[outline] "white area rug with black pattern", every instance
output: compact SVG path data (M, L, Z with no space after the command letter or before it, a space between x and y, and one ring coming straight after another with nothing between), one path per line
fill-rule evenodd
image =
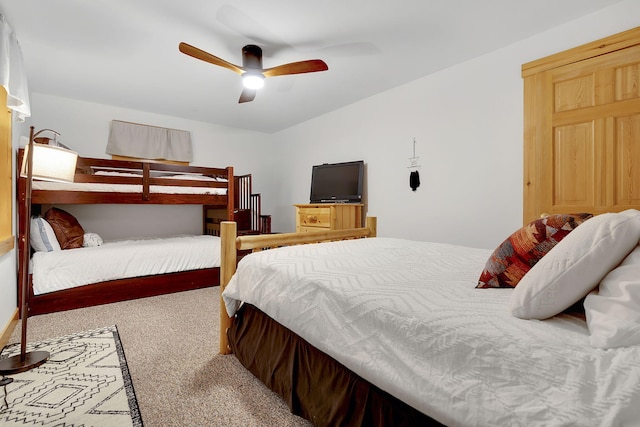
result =
M26 425L43 426L143 426L124 352L117 329L115 325L100 329L78 333L40 342L28 343L27 351L40 350L50 352L50 358L46 363L32 370L10 376L14 381L6 386L8 408L3 405L4 390L0 389L0 426L22 426ZM0 355L0 359L20 353L20 343L8 345Z

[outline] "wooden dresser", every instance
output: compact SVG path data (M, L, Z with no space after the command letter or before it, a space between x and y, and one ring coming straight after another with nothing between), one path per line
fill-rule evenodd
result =
M317 204L298 204L294 205L296 209L296 232L305 232L322 231L362 227L362 214L363 204L329 203L319 203Z

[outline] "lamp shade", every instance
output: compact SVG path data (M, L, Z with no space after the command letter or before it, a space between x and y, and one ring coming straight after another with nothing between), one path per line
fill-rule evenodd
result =
M78 153L64 148L41 144L34 143L33 162L33 166L32 175L33 179L63 182L73 182L76 168ZM29 145L26 145L21 170L21 177L27 177L27 160L29 153Z

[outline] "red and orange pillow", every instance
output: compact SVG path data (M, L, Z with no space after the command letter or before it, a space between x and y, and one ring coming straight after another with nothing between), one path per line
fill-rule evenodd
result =
M478 281L477 288L514 288L529 270L559 242L573 230L594 215L586 213L576 214L554 214L533 221L515 232L499 245L487 261Z

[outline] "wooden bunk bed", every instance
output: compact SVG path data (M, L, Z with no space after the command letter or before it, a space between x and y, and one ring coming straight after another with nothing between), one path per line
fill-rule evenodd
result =
M74 183L66 184L34 181L31 197L34 214L43 205L95 204L200 205L213 206L224 212L227 219L234 220L234 182L233 167L213 168L138 161L115 160L78 157ZM41 314L181 291L200 288L219 284L219 267L210 268L108 281L38 295L34 295L31 276L29 274L29 315ZM30 257L25 237L26 221L26 178L18 177L17 183L18 223L18 277L22 277L22 267L25 257ZM20 149L17 155L17 171L21 169L24 151ZM200 177L216 178L206 180Z

